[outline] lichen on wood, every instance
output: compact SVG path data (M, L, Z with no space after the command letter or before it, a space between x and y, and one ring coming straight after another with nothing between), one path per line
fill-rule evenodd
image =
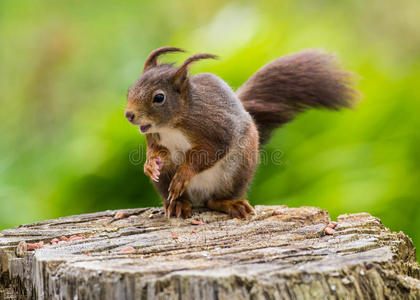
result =
M324 233L331 220L327 211L311 207L289 208L285 206L256 206L257 214L245 220L231 219L224 214L206 211L195 212L192 219L165 218L161 208L145 208L103 212L67 217L25 225L0 232L0 299L206 299L376 299L391 298L420 299L420 274L413 245L410 239L402 233L392 233L376 218L364 213L339 216L331 236ZM43 242L42 248L29 251L23 245L23 241L27 245ZM63 235L70 241L60 240Z

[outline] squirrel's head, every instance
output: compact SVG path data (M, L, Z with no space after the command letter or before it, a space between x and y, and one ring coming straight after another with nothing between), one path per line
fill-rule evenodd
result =
M191 63L201 59L212 58L216 58L216 55L206 54L197 54L190 57L180 66L176 67L171 64L158 64L157 59L159 55L170 52L185 52L182 49L173 47L163 47L153 51L148 57L144 65L143 73L133 86L129 88L127 98L127 106L125 112L126 118L134 125L139 126L141 133L148 133L159 132L159 128L169 127L173 127L187 110L190 101L189 92L189 77L188 70Z

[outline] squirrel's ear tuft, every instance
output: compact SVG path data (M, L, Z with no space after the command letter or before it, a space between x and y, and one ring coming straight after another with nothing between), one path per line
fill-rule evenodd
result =
M165 46L167 47L162 47L155 50L151 52L147 59L146 59L143 70L143 73L149 69L158 65L157 60L158 57L163 54L170 52L186 52L183 49L175 47L171 47Z
M193 62L204 59L216 59L219 57L218 56L211 54L203 53L201 54L196 54L192 56L185 60L183 64L180 66L178 68L174 75L174 82L180 86L181 87L184 85L188 76L188 71L189 67Z

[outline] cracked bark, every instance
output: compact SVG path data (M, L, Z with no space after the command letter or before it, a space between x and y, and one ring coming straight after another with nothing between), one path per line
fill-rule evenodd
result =
M339 216L335 235L325 235L324 230L330 219L327 211L312 207L290 208L283 206L256 206L257 215L247 220L229 219L226 215L207 211L194 212L193 219L203 221L205 225L191 225L191 219L165 219L160 208L147 208L123 210L124 214L130 218L114 219L115 211L73 216L26 225L0 232L0 299L231 299L420 299L420 274L413 245L410 239L402 233L392 233L381 224L380 220L365 213ZM17 257L16 249L19 242L24 241L30 243L42 241L46 243L57 237L75 235L84 234L86 239L46 246ZM126 247L133 247L135 252L120 252ZM280 210L279 215L272 215L274 210Z

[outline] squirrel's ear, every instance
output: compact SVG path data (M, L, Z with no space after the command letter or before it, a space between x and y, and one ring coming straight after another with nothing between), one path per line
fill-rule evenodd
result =
M143 73L149 69L157 66L157 58L161 55L165 53L172 52L186 52L183 49L175 47L161 47L151 52L147 59L146 59L143 70Z
M190 65L194 62L203 59L215 59L219 58L216 55L203 53L201 54L196 54L192 56L185 60L183 64L180 66L178 68L174 75L173 80L174 78L174 83L180 87L180 90L182 90L187 81L188 77L188 70Z

